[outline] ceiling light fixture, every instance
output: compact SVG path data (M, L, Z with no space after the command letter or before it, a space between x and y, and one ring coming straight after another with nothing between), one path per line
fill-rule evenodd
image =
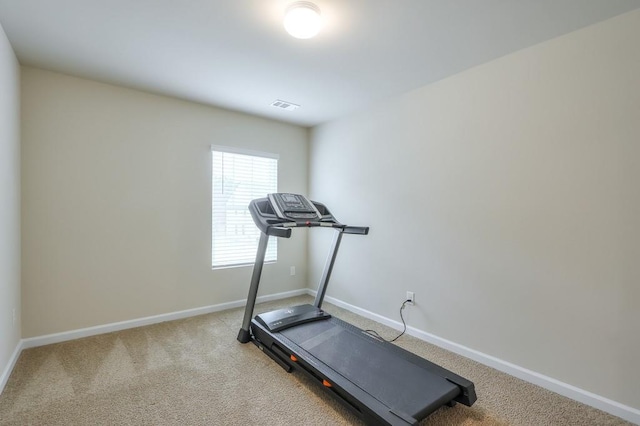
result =
M294 37L302 39L307 39L313 37L318 34L321 24L320 9L314 3L307 1L298 1L293 3L286 9L284 21L284 26L287 32Z

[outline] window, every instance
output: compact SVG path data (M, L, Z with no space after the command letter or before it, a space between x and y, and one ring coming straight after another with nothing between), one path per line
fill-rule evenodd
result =
M277 193L277 170L278 156L274 154L256 152L220 146L212 146L212 268L254 264L260 233L253 220L248 209L249 202L253 199L266 197L267 193ZM265 257L266 262L277 260L277 238L270 238Z

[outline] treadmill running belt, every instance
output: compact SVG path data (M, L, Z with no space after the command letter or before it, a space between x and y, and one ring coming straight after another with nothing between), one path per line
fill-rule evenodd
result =
M425 366L421 366L401 357L385 348L384 344L374 339L355 327L341 325L342 321L333 318L329 320L305 324L282 331L282 334L319 360L393 410L413 416L425 416L461 393L459 387L438 375L428 370Z

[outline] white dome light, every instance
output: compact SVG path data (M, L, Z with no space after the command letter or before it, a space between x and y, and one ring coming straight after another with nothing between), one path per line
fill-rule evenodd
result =
M286 11L284 21L284 26L287 32L294 37L302 39L310 38L318 34L321 26L320 9L313 3L306 1L299 1L291 4Z

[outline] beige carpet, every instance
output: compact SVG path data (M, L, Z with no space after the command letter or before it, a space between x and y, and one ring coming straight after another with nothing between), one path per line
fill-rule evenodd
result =
M26 350L22 353L0 399L0 425L348 425L361 423L315 384L296 374L288 374L251 344L242 345L235 340L244 312L240 309L226 311ZM403 336L396 343L473 381L476 386L479 401L471 408L458 404L454 408L444 407L423 421L421 425L627 425L623 420L496 371L408 336ZM326 303L326 310L362 328L371 328L390 338L396 331ZM306 296L257 306L257 312L310 301Z

